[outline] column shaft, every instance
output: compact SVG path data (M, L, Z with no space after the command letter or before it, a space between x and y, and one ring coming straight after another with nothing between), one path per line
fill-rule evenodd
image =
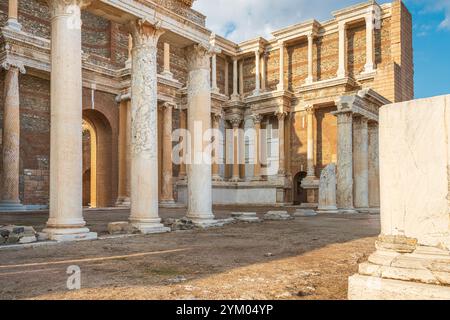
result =
M71 1L57 0L50 0L51 24L51 112L50 147L50 206L49 219L45 230L53 240L73 240L91 238L95 238L97 234L89 233L89 229L85 228L82 210L82 110L81 37L81 7L84 1L76 0Z
M379 212L380 202L380 188L379 165L379 148L378 127L378 123L374 122L370 122L368 127L369 147L368 155L369 161L369 208L375 212Z
M259 95L260 93L260 53L259 49L255 51L255 89L253 93L255 95Z
M219 90L217 86L217 56L218 55L214 54L212 56L212 72L211 70L212 82L211 89L213 93L219 93Z
M235 100L239 98L238 87L238 60L237 58L233 58L233 88L232 99Z
M185 179L186 177L186 162L184 158L186 154L186 147L187 149L186 141L186 137L183 137L181 143L183 143L183 147L181 153L180 151L180 156L182 160L180 164L179 178L181 179ZM180 129L184 131L187 129L187 123L186 114L187 110L180 109Z
M6 26L10 28L12 28L16 30L21 30L22 26L21 25L18 21L18 0L9 0L8 7L8 20Z
M337 75L338 78L344 78L346 75L347 63L346 54L347 56L346 49L346 27L345 22L339 22L339 63Z
M264 52L263 55L261 57L261 89L263 92L267 90L266 89L267 77L266 79L267 69L266 55Z
M284 175L286 174L285 153L285 123L286 113L284 112L279 112L278 114L277 112L278 124L278 132L279 154L279 167L278 174L280 175Z
M244 89L244 67L243 69L244 64L244 60L242 60L239 65L239 80L240 96L243 97L245 93Z
M172 118L173 106L166 102L163 106L163 138L162 177L162 189L161 202L165 204L173 204L175 203L173 195L173 172L172 149Z
M314 107L310 107L306 109L307 111L307 176L315 178L314 152L314 123L313 125L314 117Z
M131 182L131 207L130 222L143 233L165 232L169 230L160 223L158 212L159 193L158 188L158 164L157 101L157 43L162 31L142 21L138 20L130 23L133 39L131 84L132 134Z
M345 112L341 113L337 113L338 148L337 161L337 204L340 211L351 213L355 213L353 202L353 136L352 132L353 128L353 114L350 112Z
M210 155L205 154L206 147L211 141L204 135L211 127L211 97L210 74L210 50L200 45L194 45L186 49L186 53L189 71L187 84L188 118L188 129L192 136L190 150L192 162L188 167L188 205L187 218L191 220L196 224L200 226L206 226L214 224L214 216L212 212L212 170L210 160L209 162Z
M221 181L222 179L219 172L220 167L219 166L219 161L220 161L219 157L220 153L219 154L220 143L219 139L220 137L219 132L220 128L219 127L221 116L216 114L212 116L212 127L214 131L214 138L213 147L214 153L212 167L212 179L215 181Z
M366 18L366 61L365 68L364 72L369 73L374 71L374 66L375 68L374 61L374 24L372 11Z
M368 160L368 123L367 118L361 117L354 118L353 138L354 154L353 152L354 174L354 205L359 212L368 212L369 202L369 183Z
M5 79L4 96L3 127L2 148L3 172L1 188L0 210L19 210L23 209L19 199L19 172L20 150L20 115L19 82L19 68L15 66L5 65L7 70Z
M262 116L258 114L257 114L253 116L253 120L255 133L254 142L254 175L253 179L257 181L262 179L261 178L261 136L260 138L261 132L261 126Z
M239 128L241 121L240 117L236 117L230 120L233 128L233 157L232 172L232 176L231 181L236 182L240 181L240 163L239 159L240 153L240 145Z
M168 78L172 78L173 76L170 66L170 44L168 43L164 43L164 69L162 75Z
M128 115L129 116L129 100L124 100L120 102L119 119L119 165L118 188L118 198L116 202L116 206L128 206L129 204L128 182L129 178L128 164L129 152L129 140L128 135L131 138Z

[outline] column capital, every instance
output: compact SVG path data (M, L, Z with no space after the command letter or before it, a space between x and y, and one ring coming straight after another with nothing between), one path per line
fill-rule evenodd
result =
M177 105L175 103L171 102L165 102L161 104L161 108L164 110L172 110L177 108Z
M242 117L239 115L232 115L229 120L229 121L232 125L233 128L238 128L240 125L242 121Z
M277 111L276 110L275 115L278 119L280 121L284 120L288 114L288 112L282 111Z
M279 40L278 43L278 47L282 49L284 49L285 45L286 47L285 41Z
M128 26L131 34L132 35L133 49L141 47L146 46L156 47L160 37L165 31L161 29L161 22L159 21L154 24L149 23L146 19L137 19L130 22Z
M346 21L338 21L338 27L339 31L345 31L346 27Z
M311 30L312 31L308 31L306 34L306 35L308 39L309 40L313 40L315 38L316 34L315 32Z
M45 0L48 5L50 9L51 16L53 17L61 15L71 15L74 13L73 8L73 6L76 6L82 9L88 6L92 3L93 0Z
M195 44L186 48L185 50L187 61L189 71L190 70L205 69L210 70L210 59L213 55L213 54L217 53L213 46L206 44Z
M221 120L224 116L223 113L212 113L211 117L213 121L217 121L217 122Z
M16 68L18 69L20 73L25 74L26 72L26 70L24 65L22 62L16 61L7 60L3 62L0 67L8 71L9 70L12 68Z
M252 117L251 115L253 121L255 124L259 124L261 123L263 119L263 115L255 113L256 114L252 114Z
M314 105L306 105L305 108L305 112L306 110L307 114L314 114L315 110Z

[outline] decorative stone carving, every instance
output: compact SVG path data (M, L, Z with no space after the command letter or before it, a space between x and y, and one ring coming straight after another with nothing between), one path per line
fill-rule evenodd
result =
M336 166L333 162L324 168L321 173L319 187L319 192L318 213L338 213L336 202Z

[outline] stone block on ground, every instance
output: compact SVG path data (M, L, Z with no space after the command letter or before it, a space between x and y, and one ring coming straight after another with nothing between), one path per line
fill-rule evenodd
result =
M294 218L286 211L268 211L264 216L264 220L270 220L277 221L290 220Z
M112 235L127 234L139 233L138 232L138 230L132 226L129 222L125 222L121 221L122 222L113 222L108 224L108 233Z
M317 212L311 209L298 209L294 212L294 216L297 217L305 217L316 216L317 214Z
M33 227L27 226L21 226L10 225L6 226L2 226L0 229L0 244L8 244L27 243L31 243L37 241L36 233Z
M257 217L257 216L256 212L232 212L231 214L232 218L239 221L248 222L261 222L261 219Z

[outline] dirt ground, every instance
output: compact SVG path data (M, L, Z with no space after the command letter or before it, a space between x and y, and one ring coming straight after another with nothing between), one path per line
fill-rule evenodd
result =
M379 232L379 215L319 215L314 217L297 218L291 221L275 221L252 224L238 223L215 229L182 231L156 235L141 235L123 238L49 245L32 248L0 250L0 299L347 299L347 278L356 272L358 263L363 262L374 249L374 241ZM90 229L105 235L107 222L126 220L130 212L126 210L97 210L84 212ZM0 214L0 225L12 223L35 226L38 231L44 226L48 212L20 214ZM81 268L81 290L67 290L67 268L73 264ZM182 217L184 209L161 209L162 217ZM215 208L218 217L228 217L233 208ZM260 216L270 208L249 209L238 211L257 211Z

